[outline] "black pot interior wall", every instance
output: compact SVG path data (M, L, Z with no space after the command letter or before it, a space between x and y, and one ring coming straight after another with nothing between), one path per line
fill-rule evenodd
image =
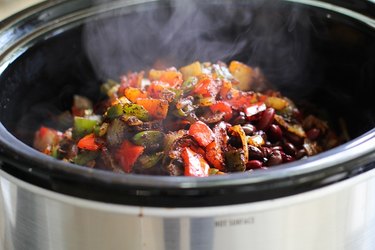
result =
M4 71L0 78L0 119L7 129L27 144L31 144L34 131L42 124L47 125L51 123L53 115L69 109L74 94L80 94L97 101L100 97L99 85L108 78L117 80L120 75L127 72L150 68L156 64L160 64L181 66L195 60L214 61L220 60L228 62L232 59L240 60L251 65L260 67L270 82L284 94L298 101L307 101L321 108L337 126L340 119L345 120L351 136L355 137L374 127L375 107L372 99L375 93L375 31L364 24L342 15L304 6L285 4L276 7L264 4L255 6L245 5L229 5L224 8L220 5L200 6L199 11L190 6L165 7L154 6L128 13L117 12L93 19L48 39L43 39L25 52Z

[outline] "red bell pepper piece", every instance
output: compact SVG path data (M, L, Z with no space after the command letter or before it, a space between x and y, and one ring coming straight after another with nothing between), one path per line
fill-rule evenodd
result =
M183 160L185 169L184 170L184 174L185 176L189 176L204 177L209 175L209 170L210 168L208 164L201 155L195 152L189 148L187 147L186 147L182 149L181 156Z
M96 142L95 139L95 135L92 133L85 136L78 141L77 146L78 148L87 150L92 151L97 151L99 148L100 150L101 145Z
M220 91L220 95L223 100L230 104L233 109L241 109L249 105L258 101L258 96L254 92L248 91L243 91L233 88L233 87L231 83L232 82L224 81L222 87Z
M200 121L197 121L190 126L189 131L189 135L190 135L197 141L199 145L205 147L214 140L214 134L212 130L204 123Z
M205 148L206 150L205 154L207 161L211 164L217 169L221 171L225 170L224 169L224 159L222 150L216 141L213 141Z
M241 109L248 106L253 103L257 101L257 95L252 92L246 92L242 91L232 88L228 93L225 99L224 100L229 103L232 107L234 109Z
M224 116L224 120L227 121L228 121L232 118L232 114L233 112L230 104L226 102L222 101L219 101L214 104L210 106L210 110L215 113L217 112L221 112L225 114Z
M125 140L121 145L117 152L117 158L119 161L123 170L127 173L131 172L133 166L139 157L144 152L144 148L143 146L139 146L132 144L129 140Z

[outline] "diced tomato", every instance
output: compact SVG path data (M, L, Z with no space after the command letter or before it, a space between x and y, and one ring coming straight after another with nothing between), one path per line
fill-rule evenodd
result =
M191 135L198 143L200 145L204 147L205 147L214 140L214 134L212 130L204 123L200 121L197 121L190 126L189 131L189 135Z
M185 176L189 176L204 177L209 175L209 168L210 168L208 164L201 155L195 152L189 148L187 147L186 147L182 149L181 156L183 160L185 169L184 170L184 174Z
M139 157L144 152L144 148L143 146L139 146L132 144L129 140L125 140L121 145L117 152L117 158L119 161L123 170L127 173L131 172L133 166Z
M62 133L54 129L42 126L40 128L35 134L33 145L33 147L42 152L44 152L48 146L57 145L62 138L63 137Z
M144 98L140 98L136 100L136 104L138 104L144 107L153 118L158 119L165 119L167 115L168 111L169 105L168 101L161 99Z
M78 141L77 146L78 148L87 150L92 151L96 151L101 148L101 145L96 142L95 139L95 135L92 133L85 136L81 139Z
M210 110L215 113L216 112L221 112L225 114L224 117L225 121L229 121L232 117L232 109L229 103L228 103L224 101L219 101L214 104L210 106Z
M193 93L201 95L204 97L216 97L216 96L220 91L221 87L223 83L219 80L215 80L211 77L207 75L202 75L199 79L193 91Z

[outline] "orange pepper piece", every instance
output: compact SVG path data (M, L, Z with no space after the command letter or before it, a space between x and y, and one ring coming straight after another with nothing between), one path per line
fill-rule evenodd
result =
M162 120L160 119L165 119L167 115L169 106L168 101L162 99L144 98L140 98L136 100L136 104L138 104L142 106L147 110L150 115L156 119Z

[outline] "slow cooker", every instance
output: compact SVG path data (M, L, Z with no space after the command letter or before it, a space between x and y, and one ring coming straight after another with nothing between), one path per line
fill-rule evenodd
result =
M175 1L171 0L51 0L38 4L0 22L0 249L74 249L189 250L259 249L297 250L375 249L375 18L375 7L372 1L254 0ZM250 173L237 173L206 178L136 175L119 174L87 168L56 160L36 151L31 146L34 132L52 114L67 109L75 93L95 99L98 94L98 87L105 79L117 77L128 70L136 71L149 67L159 60L179 67L195 60L206 61L229 61L234 59L260 67L274 87L292 99L311 102L326 112L334 127L349 139L342 145L309 158Z

